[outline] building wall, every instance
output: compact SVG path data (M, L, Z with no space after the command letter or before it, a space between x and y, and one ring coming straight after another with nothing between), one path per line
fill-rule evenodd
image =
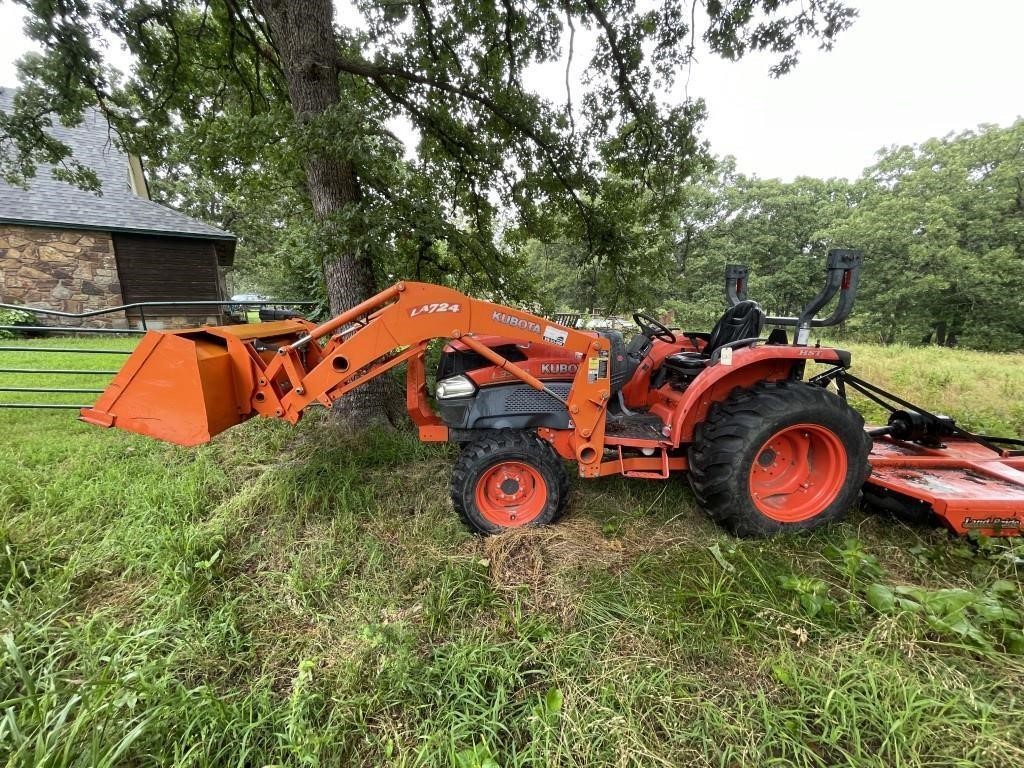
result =
M117 267L125 303L148 302L218 301L223 299L217 256L212 240L196 238L115 233L113 239ZM217 306L183 305L174 307L151 307L144 310L148 328L178 328L220 323L222 312ZM131 312L132 325L138 325L141 319L136 310Z
M0 303L16 304L76 313L107 308L135 301L198 299L222 299L219 276L212 244L208 241L163 237L133 237L86 230L63 230L0 223ZM193 306L150 310L146 312L146 327L154 329L191 327L222 322L218 308ZM43 325L76 325L92 327L141 327L141 317L136 312L127 322L123 312L89 319L63 318L39 314L36 319ZM126 291L119 276L119 261L126 261L120 267L135 285L136 291ZM115 238L121 241L125 259L115 252ZM144 256L147 260L130 259L134 256Z
M4 303L31 305L68 312L80 312L111 307L123 303L112 241L109 233L80 230L61 230L0 223L0 300ZM112 315L91 320L85 325L124 327L124 315ZM40 323L55 325L79 325L77 320L65 320L39 315Z

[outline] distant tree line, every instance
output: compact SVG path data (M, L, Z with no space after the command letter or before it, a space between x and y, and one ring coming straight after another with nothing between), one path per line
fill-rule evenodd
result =
M884 343L930 343L996 350L1024 349L1024 119L1007 128L989 126L912 146L890 147L856 180L799 178L789 183L737 174L734 161L726 157L683 189L678 217L669 231L636 220L637 231L646 231L650 247L643 258L617 266L578 261L578 249L568 242L529 242L523 247L538 299L545 307L624 312L636 305L673 313L677 323L698 327L708 326L723 311L723 268L730 263L746 263L752 270L749 293L775 314L794 314L821 286L826 251L835 246L863 249L865 262L857 304L841 335Z

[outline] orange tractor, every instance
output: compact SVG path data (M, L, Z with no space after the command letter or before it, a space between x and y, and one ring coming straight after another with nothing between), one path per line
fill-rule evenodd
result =
M574 462L583 479L615 475L663 481L685 470L698 502L714 519L738 536L760 536L811 528L841 518L860 496L886 509L932 515L959 533L1018 534L1024 515L1024 441L976 435L849 374L849 352L807 343L812 328L840 323L852 310L862 258L856 251L833 251L828 256L826 286L797 317L767 317L757 303L746 299L746 268L729 266L726 277L727 310L710 333L675 331L643 313L633 315L640 331L627 342L618 330L581 331L517 309L474 299L446 287L413 282L399 283L321 325L298 319L258 324L148 333L95 405L82 411L81 419L191 447L256 414L296 423L310 406L328 407L352 389L405 363L407 410L423 441L456 442L463 447L451 477L452 504L471 526L484 533L554 521L566 505L570 485L564 461ZM846 401L847 387L855 388L892 412L888 425L867 431L862 418ZM428 392L425 358L429 342L445 339L434 393ZM805 379L808 361L826 366L823 372ZM815 317L834 297L837 305L828 317Z

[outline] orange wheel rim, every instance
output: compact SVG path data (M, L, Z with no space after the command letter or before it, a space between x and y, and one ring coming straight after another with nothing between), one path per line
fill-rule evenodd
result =
M847 472L847 456L842 442L836 434L823 426L810 424L797 424L780 430L765 443L757 453L750 471L749 483L752 500L761 513L777 522L792 523L808 520L823 512L835 499L845 484Z
M541 515L547 501L548 491L544 479L536 469L522 462L509 461L499 463L487 469L477 482L475 490L475 503L480 513L488 522L501 527L516 527L529 524Z

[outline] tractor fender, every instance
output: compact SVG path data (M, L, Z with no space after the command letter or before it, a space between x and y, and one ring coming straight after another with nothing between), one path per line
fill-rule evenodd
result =
M676 446L693 440L696 426L704 420L713 404L725 400L734 388L748 388L760 381L786 380L801 375L804 362L812 361L849 367L850 353L835 348L786 346L754 346L734 350L731 366L720 360L710 365L688 386L674 406L670 419L671 435Z

